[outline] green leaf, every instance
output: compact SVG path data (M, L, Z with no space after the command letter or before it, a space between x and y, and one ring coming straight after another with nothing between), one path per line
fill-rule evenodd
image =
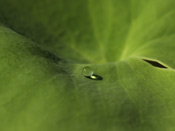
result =
M99 1L91 0L78 0L74 1L70 0L42 0L36 1L32 0L28 1L18 0L0 0L0 38L0 122L0 130L5 131L36 131L40 130L45 131L80 131L131 131L174 131L175 116L175 95L174 81L175 75L175 61L172 60L175 58L175 25L174 21L175 15L175 0L169 0L165 1L159 0L103 0ZM90 66L93 70L95 75L104 78L95 80L83 76L82 71L85 66Z

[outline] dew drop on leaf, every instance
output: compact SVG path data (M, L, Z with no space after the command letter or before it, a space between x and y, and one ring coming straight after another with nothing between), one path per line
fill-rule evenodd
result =
M82 73L85 77L89 77L93 75L93 69L91 67L87 66L83 68Z

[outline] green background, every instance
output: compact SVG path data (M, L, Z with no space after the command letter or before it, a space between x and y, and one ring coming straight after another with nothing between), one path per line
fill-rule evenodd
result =
M174 59L175 55L175 0L99 0L30 0L26 1L22 0L0 0L0 105L0 130L3 131L103 131L175 131L175 81L174 83L175 73L174 71L175 63ZM103 80L92 80L87 78L82 75L82 69L86 66L90 66L96 74L103 77ZM164 69L153 66L142 60L145 59L155 61L169 68Z

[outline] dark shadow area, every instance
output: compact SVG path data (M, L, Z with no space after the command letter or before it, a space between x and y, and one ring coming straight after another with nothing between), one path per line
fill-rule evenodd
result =
M102 77L98 75L94 74L91 76L84 76L87 78L94 80L103 80L103 77Z
M143 59L144 61L150 64L155 67L162 68L168 69L167 68L167 67L156 61L149 60Z
M63 62L65 60L57 56L53 53L49 52L49 51L44 49L41 47L37 45L35 47L34 45L31 47L29 47L30 52L34 55L36 55L40 57L46 58L48 60L54 62L52 63L57 63L61 61Z

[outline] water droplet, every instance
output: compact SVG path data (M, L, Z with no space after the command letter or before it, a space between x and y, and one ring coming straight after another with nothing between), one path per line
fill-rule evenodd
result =
M82 73L85 77L91 77L93 74L93 69L91 67L87 66L83 68Z

